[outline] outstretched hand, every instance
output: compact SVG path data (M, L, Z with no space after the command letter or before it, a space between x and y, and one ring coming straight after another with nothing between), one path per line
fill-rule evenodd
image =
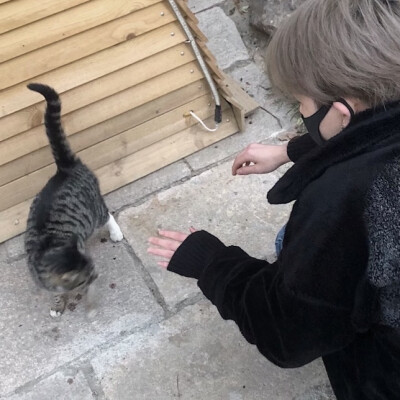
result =
M287 154L287 145L266 145L254 143L248 146L236 157L232 166L232 175L241 175L260 174L272 172L282 165L290 161L290 160Z
M175 231L158 230L159 237L149 237L148 242L152 245L158 246L156 247L149 247L147 251L149 253L158 256L160 256L166 260L164 261L160 261L156 264L164 268L167 268L170 261L175 252L182 243L189 235L184 233ZM196 232L196 228L190 227L190 233Z

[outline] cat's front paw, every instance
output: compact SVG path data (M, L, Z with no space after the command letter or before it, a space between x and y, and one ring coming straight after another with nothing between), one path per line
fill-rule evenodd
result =
M112 230L114 231L110 232L110 239L114 242L118 242L122 240L123 238L123 234L121 230Z
M51 309L50 312L50 316L53 318L57 318L61 317L62 313L61 311L56 311L58 310Z

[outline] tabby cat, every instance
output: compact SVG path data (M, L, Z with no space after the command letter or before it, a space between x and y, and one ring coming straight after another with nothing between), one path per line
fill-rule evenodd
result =
M85 242L96 228L106 225L113 241L120 241L124 237L114 218L109 212L101 195L97 179L88 167L74 154L69 145L61 124L61 103L58 93L49 86L35 83L30 83L27 88L43 95L47 103L45 118L46 133L48 137L57 168L57 172L47 183L35 198L30 209L25 237L25 247L28 258L28 266L36 283L41 287L53 293L54 301L50 311L51 317L57 317L61 315L65 308L68 293L75 289L86 291L89 286L97 277L92 259L85 251Z

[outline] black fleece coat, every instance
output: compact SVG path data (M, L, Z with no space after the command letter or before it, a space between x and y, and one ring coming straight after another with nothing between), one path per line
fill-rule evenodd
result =
M168 269L182 275L198 279L199 287L218 309L223 318L234 320L247 340L256 345L261 353L276 365L287 368L300 367L321 356L338 400L361 400L400 399L400 115L400 106L392 104L383 109L368 110L355 116L350 126L320 147L315 146L295 163L268 193L270 203L279 204L295 201L287 226L281 254L273 264L253 258L236 246L227 247L215 237L203 230L189 236L178 249L170 262Z

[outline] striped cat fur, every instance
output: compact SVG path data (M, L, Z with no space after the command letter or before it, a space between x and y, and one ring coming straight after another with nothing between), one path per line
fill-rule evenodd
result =
M109 213L99 189L98 181L93 173L73 152L68 142L61 123L61 103L58 93L50 87L42 84L30 83L27 88L43 95L47 103L45 118L46 132L57 168L57 172L47 183L34 199L30 209L25 236L25 248L28 259L28 267L35 281L39 286L53 293L54 301L49 314L54 317L60 316L65 308L68 292L75 290L86 291L89 286L97 277L93 261L85 249L85 242L97 228L107 225L112 241L120 241L123 237L122 233L113 216Z

